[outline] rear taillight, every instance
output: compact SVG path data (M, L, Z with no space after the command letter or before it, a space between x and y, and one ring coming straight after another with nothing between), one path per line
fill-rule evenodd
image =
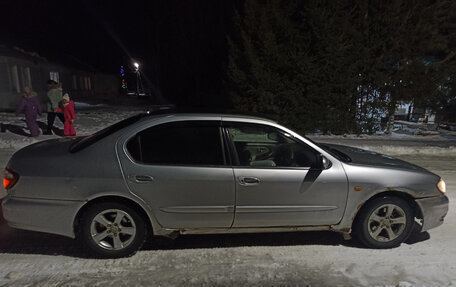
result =
M5 189L9 189L11 188L15 185L19 178L19 175L11 170L7 168L6 167L4 171L4 175L3 184Z

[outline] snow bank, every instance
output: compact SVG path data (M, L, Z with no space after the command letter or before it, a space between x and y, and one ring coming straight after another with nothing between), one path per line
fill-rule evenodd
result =
M83 136L92 134L106 127L131 116L145 111L145 108L116 107L116 108L103 105L92 106L87 104L79 103L80 110L76 106L76 119L74 125L78 136ZM14 113L0 112L0 123L2 127L0 134L0 149L10 149L17 150L30 144L40 141L60 137L57 135L43 135L33 138L27 136L28 132L23 115L15 116ZM41 129L45 128L47 124L47 114L43 113L42 117L38 117L37 121ZM63 130L63 125L57 117L53 126Z
M83 110L86 109L94 109L105 108L109 107L109 105L103 104L92 104L81 102L75 102L75 109Z
M350 139L343 139L320 136L311 138L317 142L351 146L383 154L394 156L405 156L409 155L418 156L454 157L456 157L456 142L443 140L439 141L429 141L417 139L416 137L406 140L390 140L380 139L374 140L366 138Z
M413 140L429 142L445 140L445 138L441 137L438 133L433 136L424 136L416 134L407 134L394 132L390 135L381 133L369 135L367 134L355 134L333 135L311 134L307 134L305 135L316 139L320 138L325 139L338 139L345 140L349 139L356 140L377 140L381 141L396 140Z
M314 141L342 144L356 147L390 155L406 155L410 154L440 156L456 156L456 149L455 144L448 140L439 136L423 136L394 133L390 136L386 135L346 135L342 136L326 135L315 135L311 137ZM76 114L75 128L78 136L89 135L102 129L114 123L141 112L144 112L145 108L115 107L100 105L95 106L82 103L77 103ZM12 127L15 129L8 129L4 132L0 133L0 149L12 149L16 150L38 141L59 137L55 135L47 136L41 135L36 138L31 138L18 133L17 130L22 130L24 134L28 132L22 116L16 116L11 113L0 113L0 123L8 127ZM41 127L46 127L46 113L38 119ZM62 129L62 124L57 118L54 125ZM442 142L449 142L447 143L442 146Z

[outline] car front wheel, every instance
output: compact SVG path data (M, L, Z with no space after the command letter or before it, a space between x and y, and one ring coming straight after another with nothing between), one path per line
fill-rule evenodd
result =
M409 204L403 199L396 197L380 197L368 202L362 209L354 225L354 233L361 243L370 248L392 248L399 245L408 238L412 231L414 220L414 216L413 211Z
M97 257L106 258L113 258L132 256L136 251L140 249L144 242L146 237L146 228L145 223L141 216L133 209L123 204L114 202L107 202L93 205L84 213L81 220L80 235L81 239L86 247Z

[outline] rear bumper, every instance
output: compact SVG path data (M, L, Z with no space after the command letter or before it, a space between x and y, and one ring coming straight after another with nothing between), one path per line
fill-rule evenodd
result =
M57 234L73 238L75 238L73 225L74 219L79 209L86 202L80 201L71 201L55 200L41 199L21 198L8 196L2 201L3 217L8 223L8 225L15 228L43 232Z
M441 225L444 221L444 217L445 217L449 209L449 202L448 197L443 195L441 196L427 198L417 199L416 202L419 206L422 212L423 216L423 223L421 231L425 231L436 227Z

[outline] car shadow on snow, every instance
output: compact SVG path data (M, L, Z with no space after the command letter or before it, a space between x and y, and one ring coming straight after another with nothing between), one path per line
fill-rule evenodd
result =
M57 235L15 229L10 227L4 222L0 222L0 253L13 254L28 254L51 255L62 255L76 257L86 257L81 246L73 239Z
M405 241L406 244L413 245L413 244L428 240L430 239L430 235L426 230L425 232L413 231L409 238Z
M344 240L342 235L338 233L330 231L303 231L301 232L260 233L250 234L223 234L201 235L189 235L181 236L174 240L162 237L155 237L146 242L141 250L162 250L185 249L214 248L249 247L250 246L304 246L315 245L342 246L354 248L368 249L355 239L348 240ZM429 232L420 232L414 231L405 242L405 244L412 245L416 243L430 239Z
M307 246L312 245L343 246L353 248L366 248L354 240L345 241L340 234L329 231L309 231L303 232L264 233L248 234L227 234L205 235L189 235L181 236L174 240L161 237L154 237L146 241L142 250L173 250L190 249L213 248L224 248L266 246L276 247L279 246ZM91 258L76 240L62 236L37 232L19 230L9 227L4 221L0 221L0 253L13 254L30 254L53 255L61 255L82 258ZM406 244L413 244L427 240L431 237L428 232L420 233L414 232L406 242Z

